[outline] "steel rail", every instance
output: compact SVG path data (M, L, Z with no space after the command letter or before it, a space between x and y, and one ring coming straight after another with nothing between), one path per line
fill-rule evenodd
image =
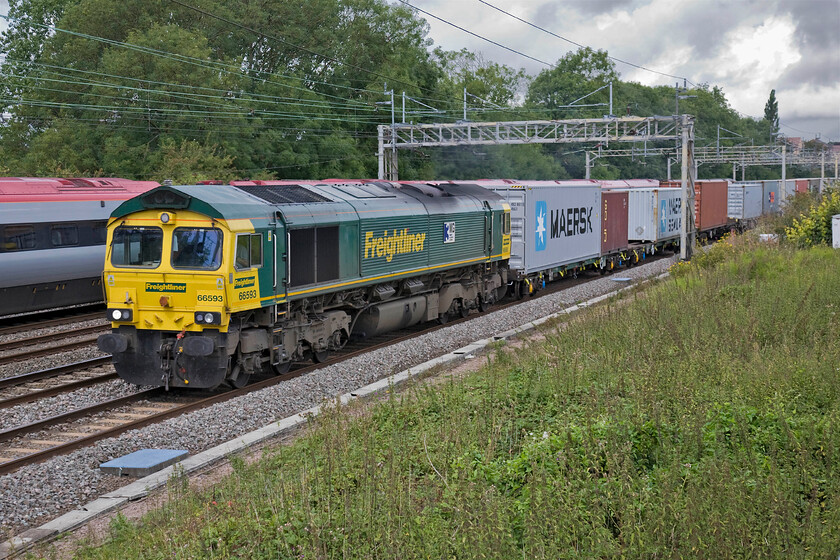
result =
M94 333L106 331L111 327L107 324L103 324L56 332L48 334L25 338L4 342L0 342L0 352L7 351L29 345L35 345L42 344L54 341L59 338L67 338L86 335Z
M69 392L86 387L103 383L118 378L117 372L112 372L76 381L70 382L52 387L0 400L0 409L2 409Z
M26 322L31 316L20 316L21 323L0 327L0 336L35 330L57 326L74 322L82 322L97 319L101 319L105 317L104 310L100 312L66 316L34 322ZM8 323L17 318L6 318L0 318L0 323Z
M55 354L89 346L96 342L96 338L89 338L82 340L63 344L42 349L12 354L0 357L0 365L3 365L17 362L32 358Z
M111 355L99 357L63 365L57 367L0 379L0 389L3 389L26 383L55 377L83 369L107 364L111 362Z

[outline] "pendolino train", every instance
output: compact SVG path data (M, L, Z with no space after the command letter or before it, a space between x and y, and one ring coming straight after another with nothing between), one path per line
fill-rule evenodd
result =
M102 301L101 271L105 248L107 218L119 203L157 186L157 182L128 180L115 178L66 179L5 177L0 180L0 316L41 310L51 308Z
M240 387L257 371L285 372L294 360L324 360L331 351L341 348L350 336L369 336L430 320L444 321L490 305L510 293L520 298L539 290L549 281L590 268L603 271L639 262L647 255L679 243L682 214L681 190L656 182L541 181L401 182L331 180L295 182L282 181L159 187L126 202L113 211L108 227L108 245L103 279L112 332L99 337L99 348L112 354L118 375L133 384L171 387L212 388L224 382ZM699 236L714 237L727 230L727 181L697 181L695 215Z

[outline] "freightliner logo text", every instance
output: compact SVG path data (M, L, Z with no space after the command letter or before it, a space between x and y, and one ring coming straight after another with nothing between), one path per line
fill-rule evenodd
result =
M381 236L375 236L374 232L369 231L365 233L364 254L364 259L385 257L387 262L391 262L395 255L422 252L425 246L426 233L410 234L408 227L400 231L395 229L390 235L386 229Z
M234 288L237 289L253 286L255 285L255 276L248 277L240 278L235 279Z
M145 282L145 292L173 292L182 293L186 292L186 283L151 282Z

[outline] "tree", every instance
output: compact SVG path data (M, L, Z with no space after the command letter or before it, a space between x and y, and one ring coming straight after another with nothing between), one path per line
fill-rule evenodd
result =
M772 89L764 110L764 119L769 123L771 130L771 135L775 136L778 132L779 128L779 119L778 104L775 93L775 89Z
M619 75L605 50L596 51L588 47L583 47L562 57L552 69L541 72L532 82L526 99L529 106L549 109L552 118L590 117L604 115L606 107L572 109L564 107L609 83L618 81ZM580 102L580 104L607 103L610 92L603 90Z

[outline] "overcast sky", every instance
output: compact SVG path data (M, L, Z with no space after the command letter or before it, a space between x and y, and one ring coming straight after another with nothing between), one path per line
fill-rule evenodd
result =
M840 0L486 0L490 4L580 44L608 51L611 56L669 74L684 76L693 82L721 86L733 108L744 114L761 118L770 90L776 88L783 134L812 138L819 135L826 141L840 141ZM535 58L552 63L576 46L522 23L476 0L407 0L415 6L459 26ZM489 43L426 15L434 45L451 51L465 48L482 53L488 59L536 74L547 67ZM650 85L673 85L676 80L619 63L617 67L623 79ZM0 0L0 13L8 13L8 0ZM0 30L5 29L5 21L0 18Z
M669 74L684 76L693 82L721 86L732 107L744 114L761 118L771 89L776 89L783 134L812 138L820 134L823 140L840 141L840 0L486 0L489 4L580 44L608 51L611 56ZM411 4L477 34L551 64L575 46L517 20L476 0L408 0ZM497 47L426 15L431 28L430 35L436 45L448 50L468 49L482 52L486 58L537 74L547 66ZM650 85L673 85L677 80L617 63L622 79Z

